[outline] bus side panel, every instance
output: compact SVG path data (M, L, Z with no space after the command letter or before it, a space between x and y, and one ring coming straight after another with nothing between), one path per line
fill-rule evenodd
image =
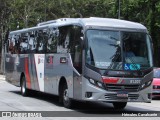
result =
M30 75L30 80L32 85L31 85L33 90L35 90L39 91L44 92L44 56L46 55L42 54L30 54L30 64L31 62L30 67L31 68Z
M68 54L46 54L45 59L45 69L44 71L45 75L44 86L45 84L44 90L45 88L45 92L53 94L58 95L58 91L60 79L63 77L66 79L69 91L69 97L72 98L73 98L73 70L70 64L70 60L71 61L69 57L68 58ZM65 63L60 63L60 59L62 58L66 58L67 60L67 62ZM53 60L49 60L50 57Z
M30 54L30 69L31 73L30 71L31 82L32 84L31 85L33 90L35 90L39 91L40 90L38 80L36 66L36 61L35 54Z
M57 71L56 67L57 67L55 63L56 63L55 58L56 57L55 54L47 54L45 55L44 70L44 76L45 74L44 79L44 91L48 93L58 95L58 91L57 78L58 77L56 73L57 73Z
M73 74L73 78L74 76L73 81L73 87L74 91L73 89L73 93L74 97L73 95L74 99L81 100L82 100L82 76L79 76L74 70Z
M20 79L19 66L19 55L15 54L6 54L5 67L6 81L16 86L20 86L20 80L19 77Z
M72 63L71 65L72 60L70 56L71 55L67 53L65 54L57 54L57 59L54 60L58 62L56 63L58 64L56 70L57 68L57 75L59 76L58 80L60 80L62 76L64 76L67 82L68 89L69 93L69 97L72 98L73 98L73 91L74 93L73 86L73 68ZM66 58L67 62L66 60L66 63L60 63L60 59L62 58Z
M24 73L26 80L26 86L28 89L32 89L35 90L34 83L33 75L31 74L33 74L32 71L32 57L30 55L26 54L21 54L19 59L20 63L19 61L19 65L18 69L20 74L22 75L22 73ZM20 77L19 78L20 80Z
M19 82L19 86L20 84L20 78L22 73L24 73L26 80L26 86L28 89L37 90L35 91L40 91L44 92L44 61L43 57L44 59L44 54L21 54L19 58L19 65L17 67L17 71L19 75L17 79ZM8 74L7 76L9 76Z
M12 84L13 84L12 81L11 77L12 79L12 74L14 70L14 60L12 56L10 55L12 54L6 54L6 55L5 59L6 57L5 62L5 69L6 81Z

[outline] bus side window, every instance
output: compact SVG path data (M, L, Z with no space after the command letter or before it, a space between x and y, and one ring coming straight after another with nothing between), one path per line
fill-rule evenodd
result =
M82 72L82 53L81 38L80 38L82 34L82 28L79 26L64 26L59 28L59 36L57 50L58 53L68 53L68 51L71 55L73 65L77 71L81 74Z
M37 34L36 45L36 53L41 53L43 49L43 30L39 30L38 32L37 30Z
M20 53L20 43L21 35L18 35L15 42L15 53L18 54Z
M71 26L62 26L64 27L60 27L59 30L59 36L58 41L57 52L60 53L65 53L70 52L67 50L69 50L68 46L69 48L68 44L69 46L70 36L70 30Z
M36 52L39 53L45 53L49 50L46 50L49 48L47 48L49 36L48 30L47 29L43 29L38 31L37 32L36 45Z
M25 33L21 34L20 42L21 40L20 45L21 49L20 47L21 50L20 50L22 54L23 54L27 53L28 47L28 33Z
M18 52L19 44L19 40L18 42L19 36L20 35L15 35L17 34L13 35L12 36L10 40L9 38L9 48L8 49L11 54L16 54L20 52Z
M43 42L42 40L43 46L43 48L42 49L45 54L47 52L47 48L49 36L48 29L44 29L43 32L43 40L42 38Z
M50 29L49 30L48 42L47 47L47 52L56 53L57 51L57 44L58 38L56 34L56 29L52 28Z
M10 40L9 45L9 51L12 55L14 52L14 45L12 41L13 40Z
M29 34L28 45L28 52L31 53L35 53L36 48L35 43L35 32L33 31Z

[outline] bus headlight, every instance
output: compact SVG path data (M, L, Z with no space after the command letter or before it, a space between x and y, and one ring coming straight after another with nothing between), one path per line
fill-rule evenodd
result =
M97 85L102 88L103 87L102 83L98 82L97 81Z
M103 83L92 79L89 79L89 82L94 85L101 88L105 88L103 86Z
M93 79L89 79L90 83L95 84L95 81Z
M141 85L141 89L143 89L151 85L152 81L151 80L144 83Z

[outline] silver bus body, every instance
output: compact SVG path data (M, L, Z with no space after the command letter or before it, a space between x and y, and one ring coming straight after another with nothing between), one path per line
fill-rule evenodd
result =
M143 33L148 35L147 29L141 24L133 22L122 20L113 19L105 18L98 18L92 17L90 18L64 18L48 22L40 23L35 27L31 28L27 28L20 30L10 32L6 46L5 68L6 72L6 80L10 83L17 86L21 87L21 81L23 75L26 79L26 88L56 95L60 95L60 84L64 82L61 81L66 81L68 90L67 92L69 99L88 101L118 102L151 102L152 85L151 85L153 76L152 67L153 67L152 58L152 51L147 50L148 52L147 56L150 63L149 67L144 67L141 71L141 63L126 63L121 60L119 60L123 62L115 62L121 66L130 67L129 69L122 67L118 68L117 65L115 68L111 66L111 62L103 62L99 61L92 64L90 62L86 62L87 60L87 46L91 46L93 54L97 51L91 45L97 42L92 40L94 32L98 34L93 37L100 37L99 34L104 34L104 31L111 31L112 36L107 33L106 38L110 39L106 42L110 42L115 35L119 35L118 39L123 39L119 41L115 38L117 40L116 44L121 45L125 41L122 36L120 32L126 31L131 33L130 37L134 35L132 32L137 33ZM80 45L80 51L77 50L79 46L74 43L76 45L69 45L72 43L68 40L63 41L59 36L63 36L65 30L70 31L69 35L78 40ZM47 45L53 41L57 39L62 42L56 42L56 49L55 51L50 52L51 50L40 52L41 48L44 49L49 49L44 47L47 43ZM41 30L45 34L46 32L49 37L43 40L39 43L37 42L39 38L36 36L41 36L39 31ZM18 52L11 52L9 46L11 43L15 46L19 44ZM110 47L103 50L108 54L107 50L114 48L116 47L108 46ZM80 31L81 35L78 34L77 39L76 36L77 32L73 33L75 30ZM33 46L34 41L31 41L32 33L34 34L32 39L37 40ZM151 48L151 44L149 40L147 43L146 41L147 46ZM40 47L36 49L39 52L32 52L35 50L36 46ZM131 65L137 67L136 69L132 69ZM64 34L65 38L67 39L67 34ZM52 38L51 42L47 39L51 38ZM95 57L97 55L94 55L94 59L99 59ZM116 33L112 33L112 31L116 31ZM23 40L19 42L21 37ZM49 41L45 44L45 40ZM71 46L74 46L73 50L72 50ZM123 60L123 52L121 57ZM102 53L102 56L107 56ZM79 55L80 57L81 60L79 62ZM25 34L23 38L21 35ZM55 47L53 44L51 48ZM65 27L69 25L69 28ZM70 53L74 52L74 55ZM71 30L69 29L71 26ZM147 40L150 38L146 38ZM112 62L114 61L112 58Z

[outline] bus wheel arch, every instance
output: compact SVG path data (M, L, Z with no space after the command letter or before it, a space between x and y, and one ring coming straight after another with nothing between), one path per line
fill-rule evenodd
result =
M26 75L22 72L20 78L20 87L22 84L22 77Z
M59 84L59 90L58 88L59 92L58 90L59 94L59 102L62 103L63 103L64 107L69 108L73 107L72 106L73 101L69 98L68 91L68 87L67 82L65 78L66 77L61 77Z

